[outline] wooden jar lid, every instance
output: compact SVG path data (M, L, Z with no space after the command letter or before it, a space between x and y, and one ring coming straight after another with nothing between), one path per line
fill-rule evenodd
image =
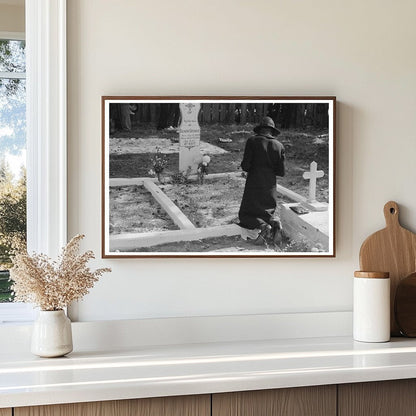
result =
M389 278L389 272L385 272L373 271L369 272L365 271L355 271L354 273L354 277L361 278L382 278L384 279Z

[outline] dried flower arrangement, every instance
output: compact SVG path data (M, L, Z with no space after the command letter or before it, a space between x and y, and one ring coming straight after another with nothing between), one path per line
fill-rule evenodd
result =
M12 288L15 295L14 302L28 302L37 305L41 310L50 311L60 310L69 305L72 301L80 299L87 294L102 274L112 270L108 268L103 268L92 271L87 266L88 261L94 258L93 251L88 251L79 255L79 244L85 235L76 235L63 249L57 261L54 261L44 254L35 254L29 255L25 249L16 253L12 260L13 266L10 272L10 278L13 282Z

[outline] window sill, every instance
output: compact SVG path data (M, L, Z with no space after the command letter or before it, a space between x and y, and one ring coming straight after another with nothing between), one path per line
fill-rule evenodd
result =
M36 316L36 312L30 304L18 303L14 303L0 303L0 325L19 325L32 322Z

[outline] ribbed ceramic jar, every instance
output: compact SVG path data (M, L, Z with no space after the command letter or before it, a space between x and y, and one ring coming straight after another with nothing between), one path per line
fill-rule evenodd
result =
M63 356L69 353L73 350L71 322L62 309L57 311L40 311L37 319L34 323L32 337L31 352L37 356L50 358Z

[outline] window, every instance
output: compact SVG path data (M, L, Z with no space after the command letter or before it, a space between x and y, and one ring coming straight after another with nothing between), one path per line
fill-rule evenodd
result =
M10 265L10 254L12 247L18 240L22 244L26 244L26 104L26 59L25 42L23 34L0 34L0 322L27 320L32 316L30 305L5 305L12 301L8 269Z
M20 79L19 84L26 85L26 136L27 202L27 246L29 251L42 252L54 258L66 242L66 92L66 0L43 1L35 0L25 0L26 42L26 60L27 84L22 70L7 71L5 79ZM33 320L34 312L30 304L0 303L0 323ZM24 36L7 36L0 32L0 39L24 40Z
M18 39L0 39L0 303L12 301L9 278L9 274L7 270L10 266L10 254L13 245L19 240L25 244L26 240L26 111L26 74L25 41Z

